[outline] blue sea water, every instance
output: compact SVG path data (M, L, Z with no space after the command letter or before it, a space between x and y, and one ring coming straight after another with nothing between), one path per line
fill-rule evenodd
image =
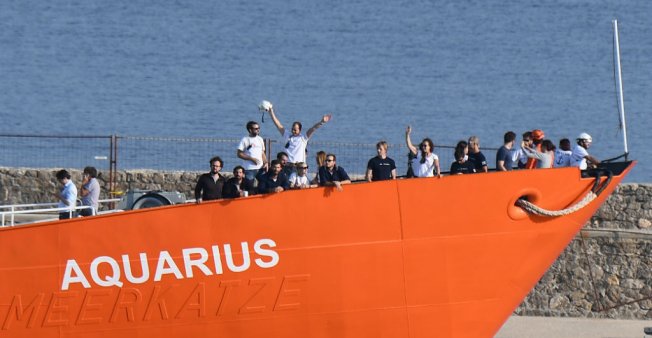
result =
M283 123L299 120L310 126L326 112L333 112L333 121L315 134L314 140L374 143L381 139L402 144L406 125L413 125L415 141L429 135L438 144L452 144L475 133L485 146L500 147L504 132L543 129L549 139L572 138L584 130L595 138L591 153L602 159L623 153L613 78L612 19L620 22L625 101L631 158L640 160L628 181L652 182L650 111L652 100L652 1L645 0L439 1L414 0L410 1L367 0L353 1L237 1L231 0L184 2L123 1L57 1L7 0L0 2L0 133L179 136L241 138L245 121L261 119L256 106L263 98L273 102ZM263 136L278 137L270 121L263 125ZM12 158L4 157L0 165L12 166Z

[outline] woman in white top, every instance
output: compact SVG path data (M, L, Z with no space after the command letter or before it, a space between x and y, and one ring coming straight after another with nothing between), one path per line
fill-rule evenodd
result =
M419 145L419 150L413 145L410 137L411 131L411 126L408 126L406 130L406 144L411 153L417 157L412 160L412 167L416 177L432 177L434 176L441 177L438 155L433 153L434 148L434 144L430 138L424 138Z

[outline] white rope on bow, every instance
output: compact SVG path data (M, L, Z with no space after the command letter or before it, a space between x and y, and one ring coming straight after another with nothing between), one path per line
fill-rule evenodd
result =
M583 208L593 201L597 196L594 192L590 191L582 200L570 207L560 210L550 210L544 209L524 199L517 200L516 204L521 207L526 211L532 214L539 215L539 216L556 217L570 214L575 212Z

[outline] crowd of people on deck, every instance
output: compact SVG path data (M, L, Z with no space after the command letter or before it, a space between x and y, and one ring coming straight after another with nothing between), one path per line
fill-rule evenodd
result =
M246 124L248 135L243 137L237 149L237 156L244 161L243 166L234 167L233 178L226 180L219 172L224 162L218 157L211 158L211 171L200 178L195 189L195 198L198 203L212 199L241 197L256 194L276 193L292 189L301 189L322 186L331 186L341 191L344 185L351 183L351 179L343 167L337 165L335 154L319 151L316 155L317 170L314 176L308 177L307 146L312 134L333 118L330 114L325 115L304 134L301 122L294 122L288 131L279 120L271 104L267 104L263 111L269 113L275 126L284 139L284 150L278 153L275 159L268 162L264 141L260 135L260 125L253 120ZM496 153L495 171L509 171L515 169L549 168L574 166L583 169L596 166L601 162L587 152L593 140L586 132L579 135L573 148L569 139L561 139L558 150L551 140L546 139L543 130L537 129L523 133L521 145L516 147L516 134L511 131L505 133L503 146ZM424 138L418 145L414 145L411 139L412 128L408 126L405 133L405 140L409 153L407 177L442 177L439 158L434 152L435 146L431 138ZM480 173L489 171L487 159L480 149L480 139L476 136L472 136L466 141L458 141L454 151L454 160L449 169L449 175ZM368 161L365 177L368 182L397 179L395 161L388 156L388 142L381 141L376 144L377 155Z
M313 177L308 176L307 146L312 135L333 117L329 114L325 115L304 134L301 122L294 122L289 130L285 128L277 117L272 105L267 102L263 110L270 115L275 126L283 138L284 150L278 153L275 159L269 161L266 155L265 143L260 134L260 125L253 120L245 124L248 134L241 139L236 151L236 156L244 161L232 169L233 176L228 179L221 173L224 163L218 155L210 159L210 171L199 176L194 191L196 203L216 199L244 197L255 194L277 193L292 189L302 189L320 186L331 186L340 191L343 185L350 184L351 179L343 167L337 165L337 158L335 154L318 151L315 158L318 169ZM510 171L514 169L525 169L567 167L571 166L583 169L596 166L601 162L587 152L593 140L587 133L581 133L576 139L576 144L571 148L571 141L565 138L559 141L559 149L551 140L545 139L544 131L537 129L523 133L520 145L516 146L516 134L511 131L506 132L503 139L504 143L496 153L495 171ZM409 153L407 177L442 177L439 158L434 152L435 145L430 138L425 138L416 146L411 139L412 128L408 126L405 132L405 140ZM449 175L484 173L489 171L487 159L480 149L480 139L472 135L467 141L459 141L454 150L454 160L450 166ZM388 142L381 141L376 144L377 155L368 161L365 178L368 182L397 179L395 161L388 156ZM97 171L92 167L85 167L81 191L82 204L89 207L82 210L82 216L94 215L97 210L99 198L99 185L96 179ZM77 197L77 190L67 171L61 170L55 174L62 187L58 195L60 208L74 208ZM60 212L61 219L70 217L71 212Z

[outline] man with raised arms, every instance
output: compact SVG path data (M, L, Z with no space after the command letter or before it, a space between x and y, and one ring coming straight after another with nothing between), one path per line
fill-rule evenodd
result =
M289 132L281 123L275 113L273 106L270 105L268 109L266 109L269 113L276 127L284 139L284 151L288 156L288 163L295 164L298 162L302 162L307 163L306 158L306 150L308 141L316 130L331 120L332 114L325 114L319 122L318 122L307 131L305 135L302 132L302 124L297 121L293 122L291 130Z

